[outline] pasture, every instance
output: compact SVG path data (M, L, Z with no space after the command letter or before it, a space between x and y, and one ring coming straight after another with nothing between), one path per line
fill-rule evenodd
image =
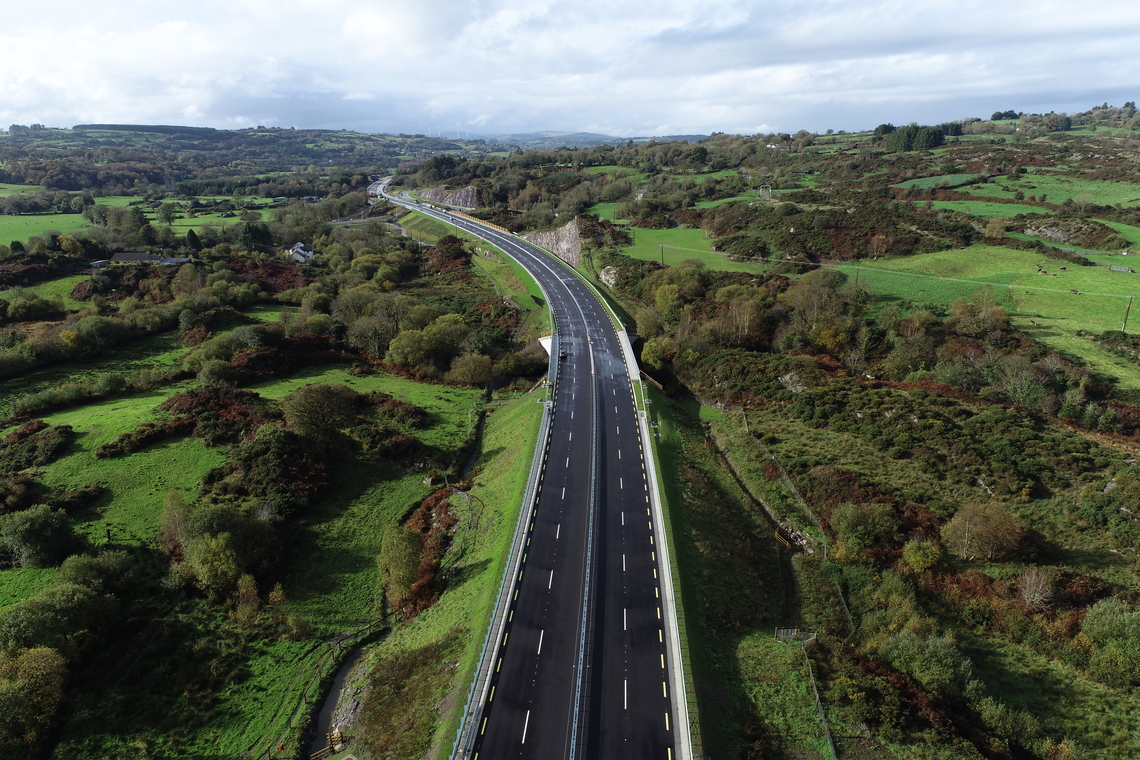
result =
M977 179L978 174L948 174L930 177L911 179L892 186L896 187L929 189L942 187L950 188L959 186Z
M1135 206L1140 205L1140 188L1133 184L1118 182L1085 180L1047 171L1038 171L1033 173L997 177L993 182L969 187L965 191L975 195L1010 198L1019 191L1027 196L1033 194L1039 198L1044 194L1049 203L1059 204L1070 199L1086 199L1099 205L1110 205Z
M0 197L5 197L25 193L33 193L46 188L36 185L24 185L18 184L0 183Z
M86 308L90 305L73 299L69 296L76 285L89 277L89 273L86 273L40 283L27 289L36 293L39 297L50 300L57 297L61 298L66 309L76 311Z
M712 208L725 204L739 201L748 202L756 202L760 196L754 191L746 191L746 195L740 195L722 199L707 201L700 201L695 204L697 208L705 209Z
M612 221L616 223L620 223L627 220L621 220L617 218L617 210L623 203L612 202L610 203L599 203L592 206L588 209L588 213L596 216L600 219L604 219Z
M645 184L648 180L648 175L638 172L630 167L612 166L595 166L586 168L586 172L590 174L607 174L617 177L625 177L635 185Z
M1010 311L1012 323L1052 349L1083 360L1090 369L1104 374L1131 388L1140 388L1140 366L1112 354L1083 333L1099 334L1104 331L1121 329L1130 296L1140 295L1140 274L1113 272L1104 267L1060 266L1064 263L1034 253L993 246L974 246L970 248L880 261L867 266L848 264L836 267L847 274L852 285L856 280L874 294L946 307L959 298L969 298L980 283L993 285L994 297ZM1047 273L1038 274L1039 267Z
M424 472L379 464L366 466L339 466L335 484L289 533L289 550L278 571L293 612L313 622L314 636L299 642L252 642L243 651L242 677L232 681L200 728L174 739L184 757L234 756L288 734L297 704L320 693L309 688L332 661L318 641L378 618L375 560L384 529L399 520L434 488L422 482ZM153 417L156 406L176 389L168 389L95 403L45 416L48 423L73 425L80 437L67 455L43 469L42 481L53 486L100 483L109 490L94 506L72 515L78 530L96 545L111 541L120 546L152 546L166 491L176 490L193 502L202 474L225 461L225 448L207 449L199 438L184 438L159 442L123 458L95 459L93 448ZM481 464L487 471L475 488L474 514L459 506L463 521L477 521L480 531L463 531L447 560L466 581L482 576L486 581L458 584L437 606L391 638L384 648L414 647L445 635L457 626L471 627L459 679L436 685L441 689L457 688L454 704L459 706L482 639L476 634L485 626L527 475L541 408L531 399L510 396L488 422ZM381 390L425 409L428 415L417 437L448 460L474 428L481 391L423 384L380 373L361 376L348 373L343 366L310 367L293 376L258 384L252 388L267 399L279 400L301 386L317 382L345 383L360 392ZM64 740L71 756L82 758L112 755L126 738L110 727L131 704L140 704L151 684L134 684L108 672L76 707L76 725L86 737L83 747ZM6 570L0 573L0 605L23 599L51 582L55 571ZM157 743L168 741L161 727L186 717L149 715L142 723L155 726ZM454 732L455 714L446 728Z
M1020 204L1011 204L980 201L933 201L933 208L951 210L982 217L1011 217L1021 214L1048 214L1047 210L1033 206Z
M714 270L759 273L761 265L755 263L730 261L723 255L710 250L710 241L702 229L683 229L677 228L664 230L630 229L635 245L621 249L625 254L638 259L661 261L663 256L665 264L671 266L687 259L698 259Z
M6 245L11 241L27 241L29 237L41 235L48 231L56 231L62 233L69 233L91 226L80 214L28 214L0 216L0 240Z

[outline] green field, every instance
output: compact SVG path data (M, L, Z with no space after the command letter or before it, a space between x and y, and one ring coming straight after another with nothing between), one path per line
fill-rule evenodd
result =
M1124 237L1132 244L1140 247L1140 227L1117 222L1102 220L1096 220L1111 228Z
M949 174L930 177L911 179L893 186L906 188L915 187L925 189L943 187L949 188L958 186L974 180L981 175L975 174Z
M1049 211L1033 206L1018 204L1008 204L979 201L933 201L934 208L956 211L980 217L1012 217L1019 214L1045 214Z
M1113 272L1103 267L1068 266L1061 272L1061 263L1034 253L993 246L976 246L965 249L879 261L871 267L840 265L852 284L858 271L859 283L875 294L946 306L958 298L969 298L978 284L993 284L996 297L1010 310L1013 323L1036 339L1060 352L1082 358L1091 369L1115 378L1127 387L1140 388L1140 367L1106 351L1099 343L1079 335L1082 330L1093 334L1121 328L1129 296L1140 295L1140 275ZM1048 275L1036 274L1038 266L1048 271Z
M90 305L70 298L70 294L76 285L89 277L89 273L85 273L41 283L29 288L42 298L50 300L58 296L63 300L65 307L69 310L80 310Z
M1042 172L1021 175L1001 176L991 183L972 186L965 191L975 195L1012 198L1015 192L1020 191L1027 195L1046 195L1047 202L1057 204L1084 196L1097 204L1131 206L1140 205L1140 188L1133 184L1118 182L1092 181L1068 177L1059 174Z
M645 184L648 180L648 175L638 172L630 167L612 166L598 166L586 168L586 172L590 174L605 174L623 176L636 186L637 185Z
M406 229L410 236L429 244L433 244L445 235L454 235L470 240L482 240L465 233L457 235L458 231L456 227L417 211L412 211L411 213L402 217L399 221L400 226Z
M69 233L91 226L80 214L25 214L27 215L0 216L0 240L7 244L11 241L25 242L30 237L40 235L50 230L57 231L61 233Z
M51 585L56 580L57 568L27 568L19 567L0 570L0 608L4 607L32 596L41 589Z
M588 213L595 215L600 219L608 220L619 223L623 221L618 219L616 215L618 208L625 204L615 202L613 203L599 203L592 206L588 209Z
M621 249L625 254L638 259L661 261L663 256L665 265L674 265L686 259L696 259L702 261L711 269L721 271L733 271L755 273L760 272L760 265L753 263L729 261L725 256L711 251L709 240L702 229L678 229L661 230L630 229L634 242L633 246Z
M420 471L370 466L340 468L335 486L290 533L290 549L279 572L293 611L314 623L314 636L303 642L256 642L249 648L242 677L223 691L205 726L183 736L176 750L183 757L235 756L290 736L302 698L317 699L316 678L337 662L332 649L319 641L376 619L376 558L384 528L400 519L431 490ZM78 529L94 544L149 546L153 542L165 492L176 489L192 502L203 473L225 461L225 449L208 449L196 437L163 441L123 458L95 459L93 448L153 417L155 407L172 392L167 390L104 401L46 416L48 423L73 425L79 436L71 452L44 469L41 480L50 485L103 484L109 491L92 507L72 516ZM442 636L457 625L484 626L502 559L530 461L529 454L541 408L527 397L509 405L492 417L484 448L490 478L474 517L484 522L483 531L465 533L460 551L447 556L460 567L471 565L468 575L489 574L485 582L464 583L393 641L413 645L421 639ZM259 384L252 389L268 399L280 399L300 386L316 382L342 382L361 392L381 390L427 410L429 416L416 437L448 457L475 425L474 409L482 391L423 384L380 373L357 377L339 366L307 369L292 377ZM127 704L142 697L109 674L78 707L77 718L88 741L83 748L64 742L73 757L105 756L132 739L106 727L95 727L107 698ZM55 571L6 570L0 573L0 605L25 598L51 581ZM473 663L482 639L470 632L466 662ZM466 688L462 679L445 688Z
M5 197L25 193L33 193L45 189L41 186L0 183L0 197Z
M145 337L122 345L108 351L97 359L89 362L49 366L7 379L0 386L0 413L7 413L11 401L20 396L58 386L67 383L88 380L105 373L127 373L142 369L164 369L174 366L180 356L189 350L179 342L176 333L168 332Z
M754 191L748 191L748 194L715 200L705 201L699 201L694 205L698 208L704 209L713 208L728 203L740 201L753 202L757 201L759 196Z
M465 437L469 422L468 414L482 391L441 385L429 385L382 373L359 376L349 372L343 367L309 367L291 377L248 386L253 391L266 398L279 400L304 385L315 383L342 383L361 393L379 390L424 409L428 413L427 428L417 431L416 436L426 444L444 449L454 445L453 437Z

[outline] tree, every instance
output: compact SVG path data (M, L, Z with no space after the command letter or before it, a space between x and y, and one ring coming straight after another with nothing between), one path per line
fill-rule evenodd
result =
M212 359L204 362L197 375L198 381L204 385L212 385L229 383L233 375L233 366L228 362L217 359Z
M356 320L349 326L346 337L349 345L374 357L380 357L384 355L393 339L398 333L398 328L395 322L379 316L368 316Z
M1018 517L1000 505L991 503L983 505L967 504L961 507L950 522L943 527L942 536L944 544L962 559L969 561L980 557L989 560L1001 559L1010 555L1018 548L1025 534L1023 523Z
M1077 195L1072 199L1079 215L1084 216L1087 214L1089 208L1095 201L1094 197L1088 193L1082 193Z
M428 356L428 346L423 332L419 330L403 330L391 340L386 356L387 361L399 366L408 367L418 366L426 363Z
M654 298L655 310L661 318L669 322L674 322L679 315L680 310L683 305L679 286L675 284L665 284L656 289Z
M230 533L200 536L190 541L186 549L186 560L193 572L197 585L212 596L225 592L233 586L239 575L240 569L237 557L233 548Z
M53 509L48 504L40 504L29 509L0 517L0 551L7 555L14 564L24 567L50 567L58 564L77 548L78 539L63 510Z
M62 235L57 241L58 246L66 253L73 255L81 254L84 246L71 235Z
M42 590L35 595L0 610L0 651L10 655L28 648L46 646L57 650L69 657L77 655L93 642L96 635L108 627L117 611L117 603L113 597L101 595L91 589L69 583L59 583Z
M149 221L140 206L134 206L129 211L127 215L126 224L131 231L138 232L145 226L149 226Z
M1018 582L1019 596L1026 605L1037 612L1044 612L1052 606L1053 591L1048 572L1042 568L1028 568L1023 573Z
M467 344L471 334L470 328L466 325L462 316L457 314L445 314L436 319L433 323L424 329L423 334L428 349L435 358L444 361L449 361L460 353Z
M182 495L178 491L170 490L164 495L164 507L159 520L159 542L162 549L168 554L172 554L183 546L188 537L186 531L189 520L189 510Z
M401 607L417 577L423 545L422 535L417 531L398 524L387 527L382 537L381 551L377 559L381 583L386 592L389 605L393 608Z
M1006 219L999 217L994 217L988 223L986 227L985 234L986 238L993 240L1005 239L1006 227Z
M236 595L236 606L231 615L233 620L242 628L248 630L255 628L260 619L261 605L256 580L252 575L244 574L238 580Z
M337 431L348 426L356 416L355 409L358 394L347 386L342 384L318 383L304 386L283 399L282 405L288 427L299 435L326 444L331 442Z
M201 250L202 246L198 235L192 228L186 232L186 247L194 251Z
M0 655L0 754L9 757L33 757L38 755L37 749L47 742L51 725L64 698L64 688L68 674L65 659L55 650L45 646L25 650L14 656Z
M84 554L69 556L60 567L58 577L59 581L84 587L103 593L120 593L131 583L131 559L125 551L103 552L96 556Z
M660 371L666 368L671 362L671 357L677 353L672 341L664 337L656 337L644 343L642 348L641 359L646 365L655 371Z
M172 225L177 215L177 210L173 203L162 203L158 210L157 215L159 221L168 226Z

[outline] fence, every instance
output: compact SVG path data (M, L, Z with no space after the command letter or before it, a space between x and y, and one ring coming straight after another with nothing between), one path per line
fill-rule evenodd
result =
M828 552L827 539L820 522L801 495L783 466L771 451L749 430L746 412L741 412L744 423L745 431L753 441L772 461L779 469L785 484L819 531L823 550L823 560L826 566L828 562ZM849 633L845 640L849 639L854 634L855 630L853 619L843 594L842 587L837 578L835 579L837 594L842 605L849 624ZM788 542L777 532L777 536L786 546Z

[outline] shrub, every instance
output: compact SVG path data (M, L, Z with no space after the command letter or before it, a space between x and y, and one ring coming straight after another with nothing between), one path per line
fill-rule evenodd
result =
M10 475L30 467L43 467L58 458L75 437L71 426L50 426L41 420L35 420L21 426L0 441L0 475Z
M942 537L945 544L963 560L972 560L980 557L990 560L1005 558L1017 550L1025 534L1023 523L1018 517L1000 505L991 503L983 506L968 504L961 507L950 522L943 528Z
M97 635L107 629L117 613L117 603L113 597L103 596L88 588L72 584L62 583L45 588L30 598L0 610L0 652L10 655L24 649L47 646L55 649L69 659L81 653L95 641Z

